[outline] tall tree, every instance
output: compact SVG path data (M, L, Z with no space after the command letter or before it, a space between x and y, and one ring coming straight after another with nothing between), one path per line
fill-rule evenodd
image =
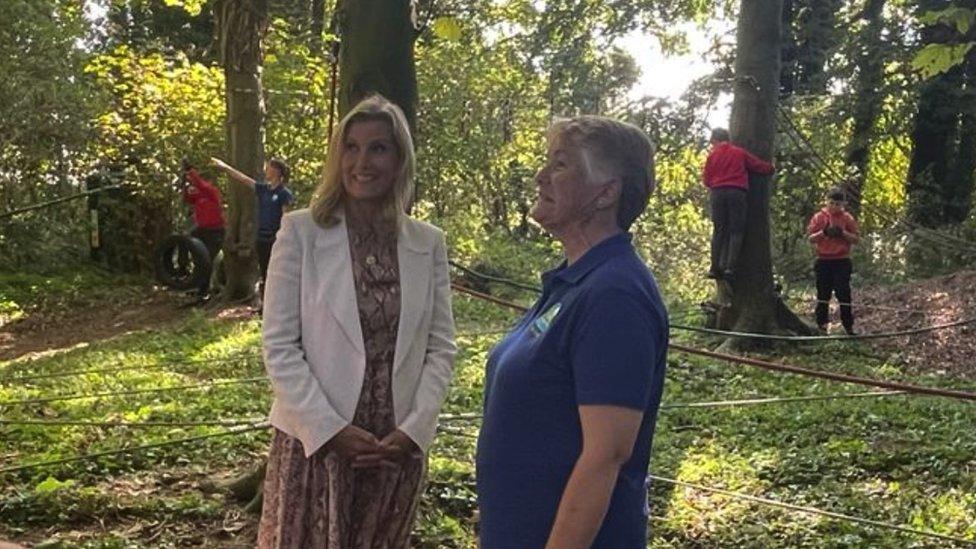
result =
M953 156L959 129L958 103L963 81L963 68L957 65L945 72L937 75L924 82L919 91L918 108L911 136L913 145L907 180L908 204L908 213L912 221L928 227L938 226L946 222L944 213L945 191L948 181L950 160ZM922 35L936 34L934 30Z
M944 218L949 223L961 223L969 217L974 189L974 177L976 170L976 58L969 58L964 65L965 81L960 100L960 126L958 147L951 170L951 176L944 189Z
M829 54L833 51L837 42L837 14L843 4L843 0L793 0L795 13L796 51L796 92L800 94L826 94L828 76L825 70Z
M868 0L860 16L863 26L859 32L856 46L856 79L852 117L853 126L846 153L846 163L852 168L853 178L848 182L851 188L850 208L856 215L860 210L861 194L866 176L874 127L884 99L883 89L885 56L882 32L884 28L883 11L887 0Z
M226 122L227 156L231 164L255 178L262 172L264 159L264 125L265 109L261 84L262 39L268 25L268 0L216 0L214 7L219 55L225 74L227 118ZM228 208L227 229L224 244L225 269L227 276L226 299L243 299L252 295L256 272L254 245L256 230L256 200L253 191L242 185L231 185L226 194Z
M339 117L343 116L360 100L372 93L379 93L400 107L404 112L411 127L416 129L416 113L418 97L414 50L415 41L417 37L415 7L413 0L340 0L337 6L338 21L342 44L340 55Z
M733 141L763 158L773 158L776 129L776 112L780 82L781 0L742 0L736 34L735 84L730 127ZM726 305L719 310L717 321L720 328L747 332L772 333L782 330L809 332L809 328L787 309L775 292L772 267L770 225L770 177L751 174L748 195L748 220L741 252L734 269L737 276L729 283L719 283L719 300Z

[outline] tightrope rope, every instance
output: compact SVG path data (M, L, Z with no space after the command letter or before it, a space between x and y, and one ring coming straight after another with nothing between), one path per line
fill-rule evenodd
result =
M723 360L729 362L753 366L773 371L796 374L830 380L888 389L910 393L953 398L970 401L976 401L976 393L957 390L915 385L904 383L865 378L851 375L811 369L765 361L742 356L715 352L690 347L672 342L669 347L681 352Z
M251 425L268 419L266 418L253 418L251 419L190 421L101 421L79 420L60 420L56 419L50 420L20 420L0 419L0 426L6 425L15 426L39 426L43 427L84 426L114 428L139 428L172 427L221 426L228 426Z
M541 293L540 287L517 281L507 278L483 273L476 271L453 260L449 260L450 265L470 275L483 280L491 282L495 282L507 285L514 288Z
M52 427L73 426L84 426L114 428L192 427L197 426L232 426L250 424L267 420L267 418L191 421L108 421L41 419L0 419L0 425ZM771 397L750 399L661 404L660 410L687 408L728 408L781 403L823 401L868 398L880 398L909 394L904 391L874 391L870 392L832 394L828 395L809 395L790 397ZM482 418L482 414L474 413L461 413L457 414L441 414L438 419L445 422L478 420Z
M670 324L671 329L740 338L804 342L827 341L831 340L838 341L852 341L901 337L914 335L969 325L976 323L976 316L948 323L925 326L918 328L887 332L868 333L853 335L792 336L788 335L765 334L756 332L742 332L701 327L678 324Z
M267 377L255 377L251 378L236 379L167 387L147 389L139 389L111 392L84 394L75 394L17 400L0 401L0 406L23 405L35 404L82 399L124 396L159 393L217 387L252 383L267 382Z
M198 364L211 364L226 363L258 358L262 356L258 353L244 354L234 357L178 361L172 361L168 360L153 364L118 366L84 369L79 369L37 374L8 376L0 377L0 383L21 382L27 382L44 379L80 376L90 374L111 373L135 370L151 370L167 368L180 369Z
M677 486L724 495L732 498L770 506L782 508L793 511L818 515L841 520L915 535L945 540L972 545L976 545L976 540L962 538L935 532L910 528L894 524L844 514L812 507L791 504L767 498L673 479L652 474L647 474L649 479Z
M671 342L670 348L692 354L763 368L769 370L796 374L825 379L906 392L916 394L922 394L976 401L976 393L955 390L930 387L866 378L769 362L736 355L713 352ZM457 291L507 307L524 312L528 309L520 305L493 297L455 284L453 286Z
M253 431L268 429L269 425L266 421L265 423L239 428L234 428L221 432L171 440L155 443L111 450L54 460L37 462L16 466L0 468L0 474L16 472L36 468L70 463L89 460L107 456L123 454L164 447L168 446L185 444L214 438L237 435Z

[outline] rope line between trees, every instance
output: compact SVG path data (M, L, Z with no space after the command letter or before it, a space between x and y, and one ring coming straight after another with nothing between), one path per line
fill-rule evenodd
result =
M0 474L17 472L37 468L71 463L90 460L108 456L139 452L168 446L179 445L210 439L243 434L249 432L267 429L270 425L265 421L264 423L237 428L233 428L220 432L169 440L161 442L103 451L66 458L31 463L15 466L0 468Z
M26 405L94 398L125 396L171 392L245 384L267 382L267 376L238 379L223 380L194 384L147 389L137 389L111 392L95 393L84 393L15 400L0 401L0 406Z
M976 393L957 390L931 387L873 379L856 376L769 362L742 356L713 352L671 342L669 348L688 353L761 368L782 373L790 373L812 377L862 385L911 393L960 399L970 401L976 401ZM455 290L469 295L520 311L524 312L528 309L517 304L478 292L456 284L452 284Z
M0 213L0 220L12 217L24 213L44 208L61 203L111 190L120 189L119 185L100 187L71 195L15 209Z
M952 398L970 401L976 401L976 393L958 390L924 386L897 382L873 379L821 370L817 370L784 364L770 362L737 355L727 354L691 347L671 342L669 347L678 351L687 353L760 368L783 373L789 373L829 380L875 387L916 394Z
M720 494L732 498L768 506L777 507L792 511L818 515L849 522L921 536L967 544L976 546L976 540L963 538L925 530L921 530L884 522L854 516L807 506L801 506L767 498L673 479L652 474L648 474L648 478L657 481L694 490Z
M111 373L135 370L150 370L168 368L180 369L185 366L190 366L198 364L215 364L232 362L262 357L259 353L247 353L232 357L207 359L187 360L182 361L174 360L166 360L153 364L118 366L99 368L68 370L64 371L26 375L16 375L0 377L0 383L23 382L28 382L37 380L79 376L89 374Z

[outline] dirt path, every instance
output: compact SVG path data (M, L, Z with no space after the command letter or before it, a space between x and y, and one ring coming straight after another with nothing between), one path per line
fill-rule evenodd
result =
M147 290L146 294L138 298L118 302L97 304L75 309L33 313L25 318L0 327L0 361L47 353L52 351L70 348L80 344L98 341L133 331L165 325L183 318L188 312L182 305L187 299L164 291Z
M907 330L953 322L976 317L976 271L960 271L953 274L909 283L901 286L864 290L855 294L855 311L857 324L865 333ZM976 351L976 323L968 325L909 336L871 341L873 347L898 357L913 371L966 380L976 380L976 365L973 361Z

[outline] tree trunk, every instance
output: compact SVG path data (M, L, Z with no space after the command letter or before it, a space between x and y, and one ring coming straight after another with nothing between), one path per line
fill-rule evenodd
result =
M324 28L325 8L325 0L311 0L310 9L310 18L311 22L310 27L311 36L309 41L311 51L317 54L321 54L323 50L323 42L322 40Z
M952 169L952 175L943 190L944 218L949 223L963 223L969 216L974 186L974 170L976 170L976 59L970 58L964 67L966 82L959 104L961 116L958 147Z
M263 169L264 155L264 127L265 109L261 84L262 38L267 28L268 18L267 0L218 0L214 6L219 53L225 73L227 114L226 127L228 148L227 157L230 164L252 177L258 177ZM227 229L223 249L226 275L225 300L243 300L252 296L257 273L256 257L254 252L257 227L256 222L256 199L254 191L243 185L232 184L225 194L227 206Z
M825 69L827 58L836 45L837 28L837 13L843 5L840 0L796 0L794 8L801 14L795 26L797 37L796 77L795 88L797 94L826 94L827 76Z
M865 22L857 41L860 49L857 53L857 67L856 88L853 110L853 126L851 138L846 151L846 163L853 168L853 176L849 183L849 208L856 216L860 211L863 190L867 172L874 127L881 108L884 97L882 92L885 59L882 32L884 25L883 10L886 0L868 0L861 17Z
M913 146L908 175L908 215L913 222L929 227L939 226L946 222L944 215L944 198L948 175L949 158L952 158L958 133L958 93L962 83L962 69L958 66L932 78L922 85L918 102L918 110L912 136Z
M737 30L736 77L730 127L733 141L765 159L773 158L776 129L776 112L780 79L781 0L742 0ZM718 313L717 321L719 328L749 332L772 333L786 329L797 330L805 325L783 306L774 288L771 252L770 217L770 177L751 174L748 195L748 219L741 253L735 262L735 276L731 283L719 283L719 300L725 305Z
M416 30L413 19L413 2L409 0L340 0L339 21L342 43L340 65L339 118L343 117L360 100L372 93L379 93L400 107L404 112L413 131L416 127L416 110L418 98L414 53Z
M780 89L781 96L786 97L793 95L795 90L797 69L797 52L796 33L792 31L795 12L795 0L783 0L783 4L781 18L782 40L781 46Z

